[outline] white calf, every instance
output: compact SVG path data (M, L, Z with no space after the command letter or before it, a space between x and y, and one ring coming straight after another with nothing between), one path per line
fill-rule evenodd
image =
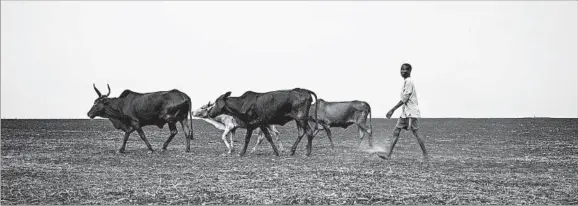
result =
M202 107L192 112L192 115L195 117L200 118L207 122L211 124L216 128L224 131L222 135L222 139L227 147L228 149L227 154L231 154L234 149L233 140L234 135L237 128L246 128L244 124L240 121L236 120L233 116L223 114L216 117L212 118L207 117L207 111L211 108L207 105L203 105ZM280 150L283 151L282 143L279 138L279 133L276 129L274 125L269 125L269 130L272 136L275 136L276 141L279 145ZM265 137L264 133L258 128L253 131L258 135L258 140L250 153L253 153L256 149L256 148L262 141ZM227 140L227 135L230 135L230 144Z

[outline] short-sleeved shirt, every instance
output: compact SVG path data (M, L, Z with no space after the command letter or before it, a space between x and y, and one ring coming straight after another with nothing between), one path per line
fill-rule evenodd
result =
M404 104L402 106L402 111L401 118L408 118L406 117L419 118L420 116L420 111L418 106L418 102L416 89L413 81L410 76L404 80L404 85L402 88L401 96L401 100Z

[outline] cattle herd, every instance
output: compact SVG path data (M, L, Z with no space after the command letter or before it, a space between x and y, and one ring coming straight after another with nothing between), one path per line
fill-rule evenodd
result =
M125 132L123 142L118 152L123 153L130 134L136 131L148 148L150 154L153 150L142 129L143 126L155 125L162 129L168 123L170 133L161 150L165 151L168 145L178 132L176 123L180 123L186 139L186 152L190 152L190 142L193 138L193 129L192 120L193 116L203 119L223 131L222 138L228 150L227 154L231 154L234 150L233 139L236 129L241 128L246 129L245 143L239 154L241 157L245 154L253 132L258 133L258 140L252 151L266 138L271 145L275 155L279 156L279 151L272 138L274 134L281 150L284 150L274 125L283 125L294 120L297 126L297 138L291 149L291 155L295 154L296 149L303 136L307 135L307 156L311 156L312 142L315 135L322 130L326 132L332 148L334 147L330 127L339 127L346 128L354 124L358 126L360 141L367 135L370 147L373 147L370 104L363 101L328 102L322 99L318 99L316 94L308 89L296 88L289 90L280 90L261 93L249 91L238 97L232 97L230 92L221 95L215 100L193 111L190 96L178 90L162 91L147 93L139 93L128 90L123 91L119 97L109 99L110 87L107 83L108 93L103 96L93 83L94 89L98 95L92 107L87 114L91 119L98 116L109 119L115 128ZM367 118L369 114L369 126L367 126ZM230 142L226 141L229 135Z

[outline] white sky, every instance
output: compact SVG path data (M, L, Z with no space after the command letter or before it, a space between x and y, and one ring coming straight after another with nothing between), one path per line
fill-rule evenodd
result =
M117 96L126 88L140 93L177 88L192 97L194 109L228 91L237 96L248 90L260 92L298 87L308 88L327 101L365 100L372 105L373 117L384 117L386 112L398 102L403 81L399 74L400 65L405 62L411 63L422 117L526 117L531 116L578 117L578 84L577 1L546 2L530 1L501 2L469 1L430 2L370 1L356 2L334 1L301 2L291 1L264 2L134 1L50 2L36 1L1 1L1 118L85 118L96 96L92 82L105 94L107 81L112 89L111 97ZM399 116L401 108L393 116Z

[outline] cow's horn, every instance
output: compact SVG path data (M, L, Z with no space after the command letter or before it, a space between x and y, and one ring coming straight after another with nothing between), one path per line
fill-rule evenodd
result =
M108 97L109 96L111 91L110 88L109 84L107 82L108 94L107 92L106 97Z
M102 96L99 90L96 88L94 83L93 82L93 87L96 92L100 98Z

